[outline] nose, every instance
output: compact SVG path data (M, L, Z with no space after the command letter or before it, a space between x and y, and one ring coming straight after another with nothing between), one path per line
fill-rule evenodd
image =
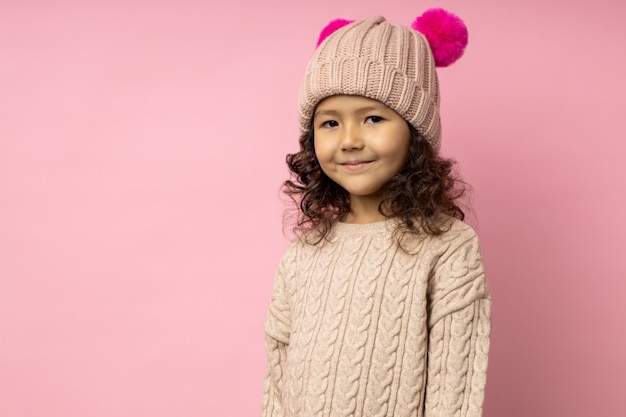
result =
M342 150L357 150L363 148L363 141L361 129L360 130L359 126L352 123L348 123L343 126L341 133L341 141L340 145Z

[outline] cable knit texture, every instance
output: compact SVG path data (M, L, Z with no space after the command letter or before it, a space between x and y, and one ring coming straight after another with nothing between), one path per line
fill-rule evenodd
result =
M336 223L327 239L314 246L297 240L287 249L279 265L265 326L268 363L264 388L263 417L342 417L423 416L428 417L481 416L483 403L490 329L490 302L477 237L470 227L456 220L450 230L441 235L406 239L401 249L392 235L396 222L389 220L363 225Z

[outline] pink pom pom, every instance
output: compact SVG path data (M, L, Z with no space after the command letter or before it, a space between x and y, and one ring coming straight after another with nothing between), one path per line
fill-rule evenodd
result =
M329 22L327 26L323 28L320 34L316 47L317 48L326 38L339 29L355 21L353 20L347 20L339 18Z
M467 28L462 20L455 15L440 8L427 10L412 23L412 28L420 32L425 36L429 43L435 59L435 63L437 67L445 67L453 63L461 57L468 42L468 33Z

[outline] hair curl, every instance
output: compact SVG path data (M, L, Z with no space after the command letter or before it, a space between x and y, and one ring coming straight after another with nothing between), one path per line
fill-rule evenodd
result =
M459 177L454 169L455 161L441 157L415 128L409 124L412 136L406 164L383 188L383 198L377 210L385 217L399 219L401 231L417 234L424 232L433 235L439 234L448 229L446 220L450 217L462 220L466 217L458 202L468 191L468 185ZM312 129L299 137L300 151L286 156L286 161L291 173L291 178L283 183L282 190L299 208L293 232L300 233L315 231L320 240L326 237L334 222L342 219L350 210L349 194L323 172L315 154Z

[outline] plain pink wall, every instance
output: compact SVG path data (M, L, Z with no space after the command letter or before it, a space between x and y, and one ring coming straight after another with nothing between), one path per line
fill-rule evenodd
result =
M281 232L280 182L285 178L284 155L297 147L296 92L319 31L332 17L359 18L381 13L394 22L408 24L427 7L444 6L464 17L470 29L470 46L460 62L440 72L443 99L444 153L457 159L465 179L473 185L475 215L469 217L481 237L494 302L492 344L485 417L623 416L623 396L626 391L626 299L625 144L626 6L623 1L467 1L242 1L117 1L82 2L0 1L0 416L12 417L255 416L259 413L264 366L263 322L276 264L287 243Z

